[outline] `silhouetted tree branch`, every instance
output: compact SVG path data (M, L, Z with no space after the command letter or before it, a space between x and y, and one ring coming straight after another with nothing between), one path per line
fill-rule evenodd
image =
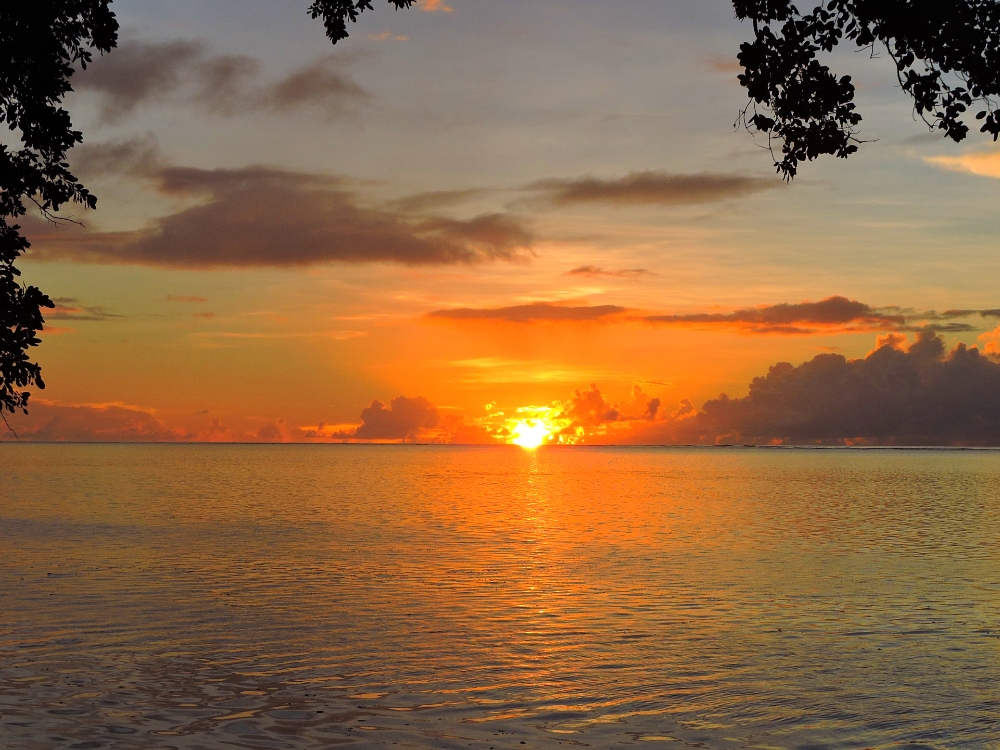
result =
M844 158L858 151L857 128L862 119L853 102L855 88L850 76L838 77L816 58L822 52L830 53L844 39L863 49L885 48L896 65L900 87L913 98L915 112L930 125L958 143L968 135L967 110L976 103L980 106L974 117L981 122L980 132L1000 136L1000 116L995 101L1000 92L1000 3L993 0L830 0L804 13L788 0L733 0L738 19L752 21L755 41L742 44L738 58L745 71L739 78L752 100L737 122L780 142L782 155L774 164L786 179L794 178L800 162L828 154Z

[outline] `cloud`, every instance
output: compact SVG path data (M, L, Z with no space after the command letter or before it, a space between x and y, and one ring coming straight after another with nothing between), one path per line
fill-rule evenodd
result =
M592 383L588 389L577 389L569 401L562 405L556 419L569 419L572 423L561 432L568 434L578 434L577 428L596 428L618 421L629 422L639 420L651 421L657 417L661 403L659 398L649 398L637 384L633 386L631 403L613 404L605 399L597 385Z
M431 210L459 205L488 194L490 190L479 188L439 191L432 191L420 193L391 202L388 207L404 213L421 213Z
M960 332L976 330L971 324L956 322L952 319L980 313L974 310L954 310L938 313L933 311L919 312L894 308L874 308L864 303L841 296L833 296L817 302L784 303L739 309L730 313L663 314L645 316L644 320L651 323L704 328L731 328L745 333L764 334L791 334L844 333L885 330L904 331L929 330L947 332Z
M330 114L340 114L345 110L347 105L369 98L369 95L354 82L337 69L337 59L327 57L294 71L285 78L259 90L256 101L251 109L263 108L276 112L290 111L310 105L322 105Z
M565 273L567 275L574 276L597 277L605 277L631 279L635 279L645 277L656 276L657 274L644 268L622 269L606 269L591 265L577 267Z
M444 0L419 0L418 7L425 12L443 12L450 13L454 11L454 9L446 4Z
M334 433L330 437L347 439L370 440L413 440L423 431L432 429L438 425L440 416L437 409L424 397L409 398L404 396L400 396L391 400L389 407L376 399L361 414L362 423L354 430Z
M925 161L936 166L952 171L966 172L985 177L1000 178L1000 149L990 151L979 151L955 157L948 156L924 157Z
M458 320L488 320L521 323L579 321L600 321L613 318L625 312L627 308L614 305L579 306L561 305L543 302L497 308L456 308L439 310L429 313L430 317Z
M194 439L194 435L186 433L182 430L168 428L153 412L122 404L98 404L66 405L32 398L27 416L20 414L8 418L18 437L0 430L0 440L48 441L53 442L172 442Z
M710 203L776 188L782 184L779 180L731 174L675 174L657 171L639 171L617 179L601 179L588 176L576 179L550 179L538 181L528 186L528 190L535 191L547 202L559 206L596 202L617 205L681 205Z
M863 359L848 360L837 354L821 354L797 367L785 362L772 366L767 374L753 380L746 398L731 398L725 395L707 402L696 416L657 425L636 437L636 442L695 443L918 445L1000 446L1000 360L960 344L947 353L942 339L933 332L921 332L906 350L898 338L889 339Z
M100 306L81 306L76 298L53 298L54 309L44 311L44 317L46 321L55 320L78 321L104 321L122 319L123 315L112 313ZM50 333L54 332L49 328Z
M41 260L67 259L86 262L189 268L252 267L298 267L335 262L355 263L390 262L412 265L438 265L500 260L520 260L529 257L534 237L521 221L507 214L484 214L463 220L431 215L410 215L362 204L343 178L259 166L213 170L165 165L148 142L137 141L82 149L80 160L88 169L119 170L149 182L160 194L202 202L155 220L142 230L119 232L95 232L72 226L55 227L38 221L23 222L33 244L32 257Z
M547 321L578 322L621 322L640 321L653 324L736 331L748 334L836 334L881 331L911 332L930 331L959 333L979 330L975 325L955 319L973 317L1000 317L997 310L974 310L920 311L895 307L876 308L861 302L840 296L833 296L818 302L784 303L739 309L728 313L642 314L632 309L614 305L572 305L541 302L496 308L457 308L437 310L429 313L429 317L468 321L489 320L522 323L531 323ZM588 276L601 269L585 266L570 272ZM637 273L644 269L630 269Z
M375 41L400 41L398 42L408 41L408 37L404 35L397 35L387 31L377 33L368 34L368 39Z
M335 56L325 56L275 81L260 81L260 63L256 58L240 55L222 55L210 53L204 43L190 40L154 41L127 40L109 54L99 57L85 70L78 71L73 80L75 89L96 93L101 98L101 118L108 123L119 122L146 104L157 103L183 104L223 115L262 112L282 113L312 106L334 116L343 114L371 97L343 72L344 62Z

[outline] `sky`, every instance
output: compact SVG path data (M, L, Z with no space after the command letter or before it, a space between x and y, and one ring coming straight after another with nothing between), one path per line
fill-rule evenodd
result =
M733 124L747 100L736 79L738 47L749 35L726 0L426 0L402 12L380 1L333 47L303 0L115 0L122 29L120 47L76 77L67 105L86 140L71 153L71 165L99 199L97 211L67 210L82 225L52 226L30 215L22 224L34 246L19 267L55 301L36 353L48 388L32 395L30 414L10 421L22 440L98 440L554 442L674 442L995 443L1000 437L999 254L1000 150L980 136L957 145L928 132L897 85L892 63L848 48L832 55L832 67L856 80L864 143L854 157L809 162L790 185L776 176L767 146Z

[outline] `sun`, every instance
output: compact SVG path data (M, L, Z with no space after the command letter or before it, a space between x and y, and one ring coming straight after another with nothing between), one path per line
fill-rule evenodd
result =
M552 436L551 428L541 419L526 419L515 422L511 429L509 442L527 449L535 449Z

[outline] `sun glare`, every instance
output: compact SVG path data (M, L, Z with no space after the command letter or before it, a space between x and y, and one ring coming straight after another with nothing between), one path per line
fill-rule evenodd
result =
M543 420L539 419L518 420L511 428L511 436L509 442L527 449L535 449L551 436L551 429Z

